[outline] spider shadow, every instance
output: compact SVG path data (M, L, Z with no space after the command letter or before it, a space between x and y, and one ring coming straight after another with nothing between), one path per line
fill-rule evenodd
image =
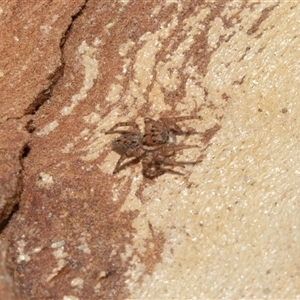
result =
M137 164L141 161L142 157L137 157L135 158L134 158L126 162L119 166L118 170L113 174L116 174L130 166L136 165Z
M183 137L183 136L187 138L194 135L203 135L203 133L202 132L191 130L193 131L184 131L179 133L173 134L175 133L171 133L171 135L174 141L176 141L176 137Z
M143 176L148 179L152 180L161 176L167 173L175 175L178 175L183 176L187 174L168 168L160 168L160 173L152 176L152 175L147 174L143 169Z
M167 173L175 175L179 175L182 176L186 175L185 173L174 170L170 168L164 168L160 166L159 169L159 173L153 176L150 175L145 172L145 170L142 171L143 176L147 178L148 179L152 180L161 176ZM115 174L116 174L125 169L128 167L138 164L142 159L142 157L138 157L133 159L132 159L124 163L120 166ZM195 162L193 163L186 163L187 165L190 164L195 164ZM184 168L185 166L183 165L180 167Z

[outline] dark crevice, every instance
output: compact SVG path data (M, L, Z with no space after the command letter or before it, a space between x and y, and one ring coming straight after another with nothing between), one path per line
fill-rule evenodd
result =
M50 83L49 87L48 87L41 91L35 99L29 106L25 111L25 115L34 115L38 110L45 102L51 98L53 89L59 80L59 79L63 77L64 66L63 62L55 71L55 72L48 77L48 79Z
M25 127L28 133L33 133L35 131L35 127L33 123L33 121L31 118L27 123Z
M65 43L69 36L75 20L80 16L82 15L84 11L89 0L86 0L83 5L82 5L80 9L76 14L72 16L72 20L65 33L62 37L61 40L60 45L60 49L61 47L62 51L65 44Z
M0 223L0 237L3 231L6 227L14 214L19 210L19 204L17 203L13 208L9 216L1 222Z
M23 159L27 157L31 149L29 146L30 145L25 145L25 147L24 147L21 155L21 159Z

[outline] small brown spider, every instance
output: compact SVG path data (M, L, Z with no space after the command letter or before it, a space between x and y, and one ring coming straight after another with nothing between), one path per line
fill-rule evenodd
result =
M135 122L120 122L114 125L106 134L118 133L122 134L112 141L112 150L120 155L114 170L113 175L132 162L142 162L143 172L144 177L154 178L168 172L179 174L182 174L171 169L162 168L164 165L179 166L183 166L186 164L194 164L200 162L179 162L172 158L176 151L185 149L198 147L198 145L175 145L175 135L184 134L193 132L183 132L175 122L192 119L198 119L201 117L189 116L184 117L170 118L163 118L156 121L149 118L145 118L145 134L142 135L138 126ZM133 128L129 131L125 130L116 130L117 127L128 126ZM121 165L121 164L125 159L133 157L135 158L128 163Z

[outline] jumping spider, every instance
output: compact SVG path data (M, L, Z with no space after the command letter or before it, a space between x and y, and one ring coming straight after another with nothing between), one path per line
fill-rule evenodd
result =
M116 124L109 130L105 133L108 134L119 133L121 135L112 141L112 150L120 155L114 170L113 175L132 162L142 162L143 176L153 179L167 172L182 174L171 169L162 167L165 165L176 166L183 166L187 164L195 164L201 161L189 162L177 161L172 157L175 153L177 151L190 148L196 148L200 146L196 145L176 145L176 135L190 134L194 132L192 131L183 132L177 124L177 122L194 119L202 119L198 116L181 116L183 117L167 118L161 118L156 121L150 118L144 118L145 130L143 136L136 122L120 122ZM128 126L132 128L132 130L116 130L118 127ZM135 158L128 163L121 165L124 160L132 157Z

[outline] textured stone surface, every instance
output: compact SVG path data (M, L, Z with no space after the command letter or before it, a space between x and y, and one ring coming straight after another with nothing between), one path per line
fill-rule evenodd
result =
M36 2L11 0L0 3L0 89L1 93L0 102L0 217L1 231L13 209L17 207L23 187L23 173L22 160L28 153L30 149L26 146L30 139L32 130L31 121L34 116L35 111L51 94L51 86L61 75L63 61L60 48L63 43L63 37L72 21L71 17L80 11L85 1L69 1L67 6L60 1L40 1ZM1 285L0 294L7 299L13 299ZM1 255L1 263L5 264L5 256Z
M73 23L62 50L64 61L64 76L55 83L50 99L37 109L32 126L30 151L23 162L24 174L22 199L19 210L12 218L2 236L10 246L8 253L19 290L30 299L127 299L256 298L295 298L299 297L299 156L299 59L300 6L294 3L262 2L257 4L226 1L218 4L203 3L122 1L112 2L90 0ZM112 137L103 133L119 121L137 120L140 126L144 116L154 117L186 115L199 113L204 120L184 122L185 126L195 128L212 139L203 140L198 134L188 137L186 143L210 146L202 152L197 149L185 150L177 158L193 160L204 154L203 162L196 166L186 166L183 176L166 174L152 181L142 177L140 164L130 166L116 175L111 173L119 156L109 150ZM220 129L209 136L213 128Z
M67 6L60 1L40 1L36 3L13 0L5 3L0 3L0 53L1 57L0 66L0 88L1 92L0 105L0 149L1 153L0 164L0 222L7 218L13 207L19 200L19 194L22 188L21 172L22 168L20 161L32 130L30 123L35 111L51 95L51 86L61 75L63 61L60 48L63 42L63 38L71 21L71 17L80 11L85 1L70 1Z
M16 288L13 280L9 273L6 263L6 245L4 244L0 241L0 291L1 299L10 300L19 300L21 299L19 293Z
M18 120L12 119L0 125L0 175L0 222L8 218L13 208L19 201L23 185L22 182L22 167L21 162L24 149L30 135L25 128L29 117Z

